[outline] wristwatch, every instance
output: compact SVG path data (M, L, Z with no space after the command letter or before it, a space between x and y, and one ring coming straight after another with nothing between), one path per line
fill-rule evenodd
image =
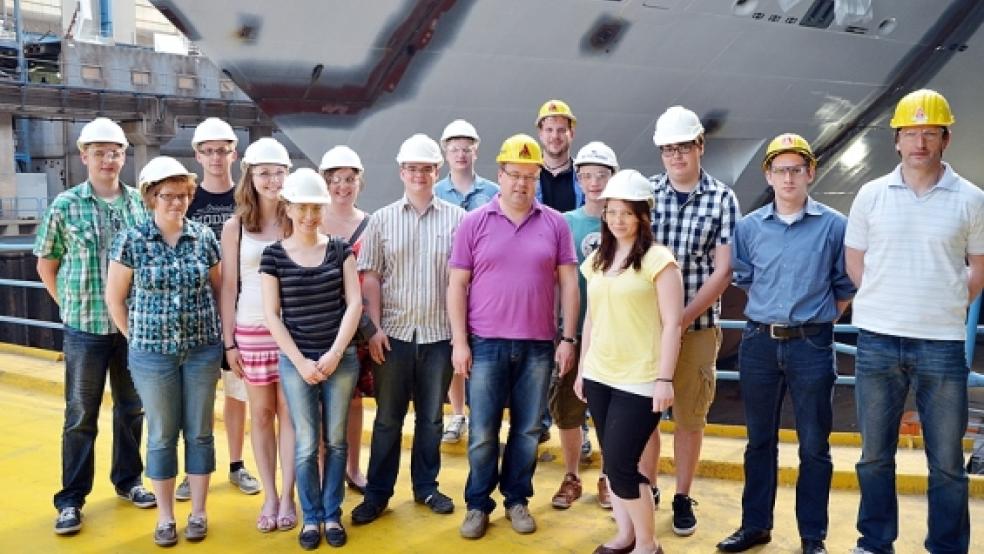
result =
M576 338L577 337L561 337L560 341L569 343L575 346L578 342Z

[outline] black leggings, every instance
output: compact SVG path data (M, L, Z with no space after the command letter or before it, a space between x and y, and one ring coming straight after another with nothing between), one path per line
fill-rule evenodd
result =
M603 472L607 475L612 492L620 498L631 500L640 498L639 484L650 484L650 480L638 471L638 463L649 438L658 425L661 413L652 411L652 398L622 391L590 379L583 379L583 389L591 415L594 421L603 456Z

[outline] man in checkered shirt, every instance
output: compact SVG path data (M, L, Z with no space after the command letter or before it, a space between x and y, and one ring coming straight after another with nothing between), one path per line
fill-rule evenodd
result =
M666 171L651 178L655 191L653 227L656 240L673 251L683 273L685 289L685 305L683 315L683 340L674 377L674 458L676 469L676 493L673 498L673 530L677 535L688 536L694 533L697 523L692 506L696 503L689 495L699 458L706 418L715 390L715 362L722 337L719 325L720 297L729 285L731 278L731 245L735 225L740 214L734 191L701 169L701 157L704 151L704 129L695 113L680 106L672 106L657 120L654 139ZM652 479L654 501L659 502L659 492L655 480L660 443L658 430L653 433L641 463L643 473Z

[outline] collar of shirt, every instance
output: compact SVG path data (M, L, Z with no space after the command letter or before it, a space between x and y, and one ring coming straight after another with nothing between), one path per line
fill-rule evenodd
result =
M690 195L700 195L710 190L718 188L716 180L712 177L701 167L697 185ZM666 173L662 173L649 178L653 184L655 193L672 194L674 190Z
M822 215L822 211L817 202L808 196L806 202L805 208L803 212L804 218L806 215L815 216ZM773 202L763 206L762 219L778 219L775 210L774 202ZM797 222L803 219L801 217Z
M930 190L930 192L938 188L945 189L951 191L959 191L958 176L947 162L941 162L944 168L944 172L934 186ZM887 185L890 187L895 187L908 188L902 177L901 168L901 164L898 164L891 174L892 178Z
M500 203L501 193L497 193L487 205L490 212L506 217L505 213L502 211ZM538 199L534 198L531 208L524 220L529 218L532 214L542 212L542 205Z
M152 220L148 220L145 225L147 226L146 236L148 240L154 240L163 242L164 238L158 226ZM187 238L189 240L195 240L196 236L191 227L189 220L186 217L182 226L182 230L178 240L178 243Z
M432 196L427 206L422 215L424 215L432 209L439 211L444 208L443 203L437 196L432 194ZM408 208L415 209L405 193L398 202L401 209L405 210Z
M85 199L95 199L96 197L92 190L91 181L87 180L79 185L76 192L79 197ZM128 186L120 180L119 185L121 195L129 201L130 197L133 192L130 191Z

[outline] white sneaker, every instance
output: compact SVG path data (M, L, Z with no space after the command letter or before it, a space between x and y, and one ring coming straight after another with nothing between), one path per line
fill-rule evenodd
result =
M175 499L179 501L187 501L191 499L191 494L189 481L186 475L175 490Z
M447 443L456 443L460 441L461 437L465 432L467 428L467 418L463 415L454 415L446 426L442 438L442 442Z
M230 482L238 487L240 491L245 494L252 495L259 493L261 490L261 486L258 480L254 477L244 468L240 468L238 471L230 472L229 476Z

